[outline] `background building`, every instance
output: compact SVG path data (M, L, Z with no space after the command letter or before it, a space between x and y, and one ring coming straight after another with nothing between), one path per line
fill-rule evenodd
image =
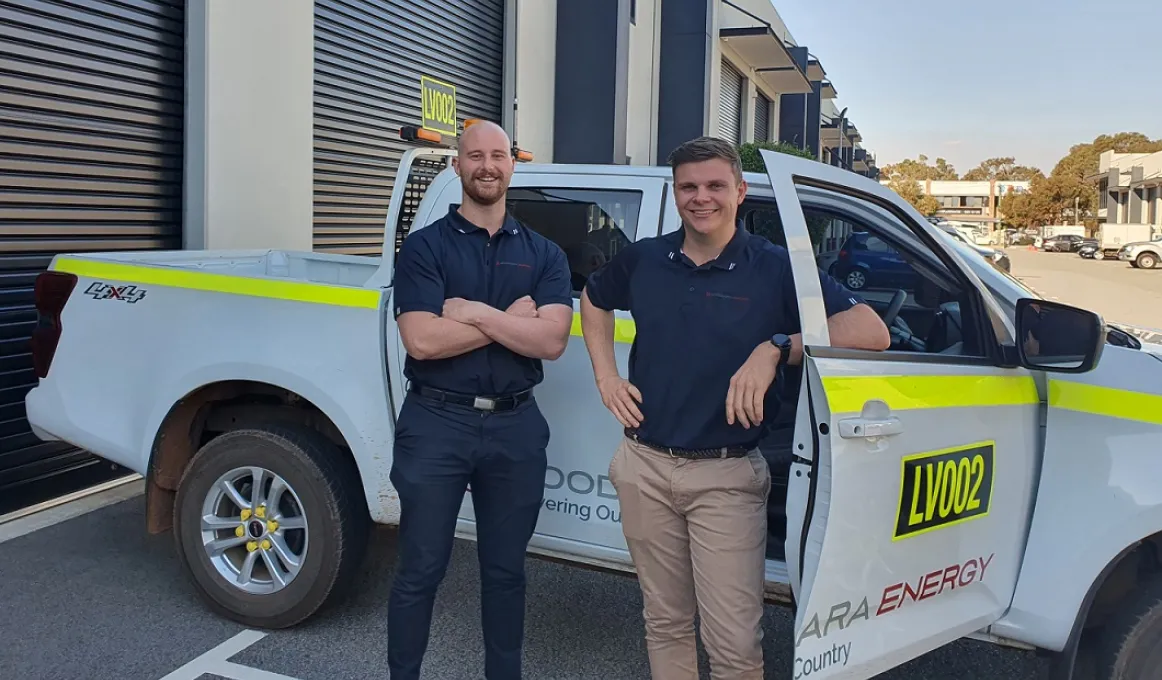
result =
M737 141L784 140L829 158L821 133L824 108L836 94L818 60L792 37L770 0L162 0L88 0L84 3L8 0L0 33L0 292L0 498L13 498L33 481L95 473L100 461L64 445L37 441L25 420L23 398L35 381L28 342L36 318L32 282L56 253L112 250L278 248L378 256L397 160L407 147L398 130L425 121L454 135L468 117L496 120L541 162L662 164L675 145L700 134L718 134Z
M1162 226L1162 152L1150 153L1117 153L1112 150L1100 154L1098 174L1089 179L1098 185L1098 223L1137 224L1148 223Z
M922 192L935 198L941 207L935 214L954 222L962 222L986 231L992 231L999 227L1004 218L1000 205L1003 196L1013 192L1020 193L1028 192L1032 183L1028 181L1011 181L999 180L979 181L957 180L916 180ZM881 180L882 184L887 185L889 180Z

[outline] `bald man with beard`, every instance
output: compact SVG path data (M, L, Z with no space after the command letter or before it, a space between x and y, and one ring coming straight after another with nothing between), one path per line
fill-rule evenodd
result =
M542 506L550 431L532 393L544 376L543 362L562 356L572 323L572 287L566 258L560 247L511 218L504 201L515 166L511 140L499 125L482 121L464 130L453 165L462 182L463 202L439 220L407 236L395 261L393 309L407 354L404 373L410 385L396 427L391 478L401 502L398 563L389 603L388 663L392 680L417 680L428 642L434 599L450 558L458 514L469 484L475 514L482 589L482 623L486 680L520 679L525 605L525 554Z

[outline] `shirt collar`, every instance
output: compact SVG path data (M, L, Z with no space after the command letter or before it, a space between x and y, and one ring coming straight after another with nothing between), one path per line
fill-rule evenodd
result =
M459 205L454 204L450 206L448 214L448 224L456 231L463 234L477 233L487 231L468 220L458 212ZM498 233L505 233L515 235L519 233L520 228L520 223L515 220L510 213L506 212L505 219L501 229Z
M718 257L704 265L728 271L734 270L740 262L750 235L746 230L742 222L738 221L736 225L735 233ZM668 255L669 259L674 260L684 255L681 250L685 237L685 228L683 225L674 235L670 242L671 249Z

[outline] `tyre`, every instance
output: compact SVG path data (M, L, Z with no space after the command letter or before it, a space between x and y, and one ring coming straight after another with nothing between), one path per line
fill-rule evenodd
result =
M306 619L343 591L341 586L350 583L366 548L370 520L355 467L334 444L313 430L292 425L270 424L223 433L202 447L192 459L181 480L175 500L174 532L178 556L188 577L209 608L220 615L247 626L273 629L290 627Z
M1140 254L1134 263L1140 268L1147 269L1153 269L1158 266L1159 260L1158 256L1152 253L1147 252Z
M1125 599L1118 610L1107 622L1094 651L1095 677L1112 680L1153 680L1158 677L1158 671L1162 666L1162 579L1157 576L1143 584L1139 590Z
M867 279L865 273L859 269L854 269L848 272L844 280L846 285L850 290L855 291L864 288L867 284Z
M1104 252L1100 250L1096 251L1093 256L1093 259L1098 260L1104 260L1105 258Z

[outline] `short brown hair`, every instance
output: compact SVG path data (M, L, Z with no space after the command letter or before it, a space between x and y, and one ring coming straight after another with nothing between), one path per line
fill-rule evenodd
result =
M704 136L683 143L671 152L667 163L675 170L681 165L715 159L721 159L726 161L731 165L736 181L741 183L743 178L741 158L736 147L732 144L720 138Z

